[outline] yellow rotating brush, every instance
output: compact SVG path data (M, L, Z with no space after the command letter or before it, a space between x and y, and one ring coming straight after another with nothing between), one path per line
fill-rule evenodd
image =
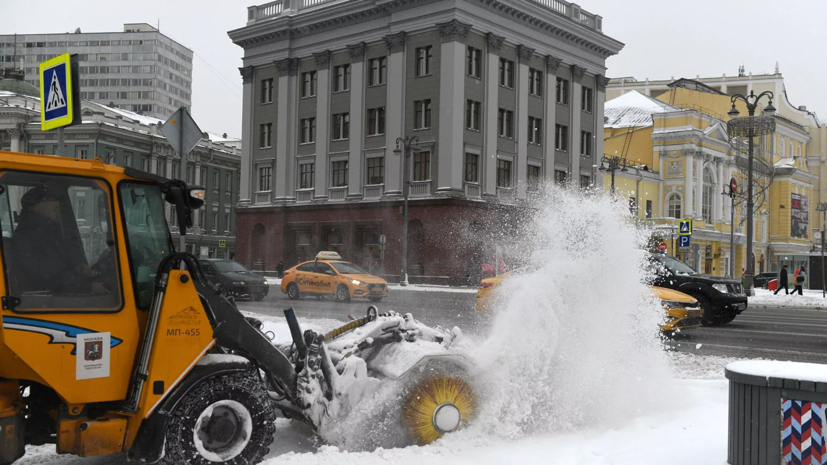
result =
M446 433L456 430L469 420L474 413L476 401L476 397L470 385L463 379L454 377L434 376L420 381L412 390L406 399L402 415L402 420L414 441L420 445L428 444L434 441Z

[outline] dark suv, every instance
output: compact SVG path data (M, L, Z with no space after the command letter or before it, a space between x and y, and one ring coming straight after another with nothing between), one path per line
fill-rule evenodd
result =
M734 279L700 274L684 263L670 256L657 254L650 254L650 260L654 274L654 285L673 289L689 295L697 299L703 311L702 323L706 326L722 325L730 322L739 314L747 308L747 298L740 281Z
M269 293L269 286L267 280L255 274L236 261L225 259L200 259L199 263L205 275L211 280L221 284L234 298L249 298L255 301L261 301Z

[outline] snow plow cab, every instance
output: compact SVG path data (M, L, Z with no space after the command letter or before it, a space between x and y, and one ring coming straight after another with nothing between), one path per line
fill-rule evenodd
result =
M264 457L273 438L277 410L319 429L321 420L315 417L338 401L340 411L347 411L347 398L355 397L339 379L346 369L364 369L364 365L353 361L364 354L391 359L402 342L429 348L415 363L417 373L430 373L429 359L449 360L459 332L425 329L408 315L377 315L352 323L327 336L338 340L329 353L324 335L300 330L292 317L293 345L276 347L254 322L241 314L220 284L213 284L205 277L193 255L175 251L164 214L170 203L183 235L192 224L192 212L203 204L201 188L133 169L106 165L99 159L83 160L0 151L0 302L0 465L9 465L24 455L26 445L55 444L57 453L87 456L127 452L131 459L146 463L256 463ZM445 408L461 402L443 397L407 415L413 431L421 431L416 442L427 442L459 426L470 412L469 389L464 388L462 408ZM360 339L340 338L345 332L356 338L360 328L371 333ZM431 424L414 421L432 415ZM456 373L456 362L447 371Z

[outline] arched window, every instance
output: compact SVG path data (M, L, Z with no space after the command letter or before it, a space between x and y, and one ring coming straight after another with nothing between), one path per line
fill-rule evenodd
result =
M714 176L711 169L708 167L704 169L703 178L702 212L703 219L708 223L712 222L713 202L713 197L715 194L714 189L715 183Z
M668 209L668 216L672 218L681 218L682 208L682 204L680 195L676 193L672 193L667 199Z

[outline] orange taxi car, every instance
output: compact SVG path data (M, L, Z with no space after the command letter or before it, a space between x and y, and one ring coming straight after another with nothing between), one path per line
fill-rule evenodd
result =
M304 295L333 295L338 302L346 302L353 298L366 298L372 301L377 302L387 295L388 290L387 283L384 279L371 275L363 269L352 263L342 260L340 255L336 252L323 251L318 253L315 260L302 263L285 271L281 284L281 290L293 301Z

